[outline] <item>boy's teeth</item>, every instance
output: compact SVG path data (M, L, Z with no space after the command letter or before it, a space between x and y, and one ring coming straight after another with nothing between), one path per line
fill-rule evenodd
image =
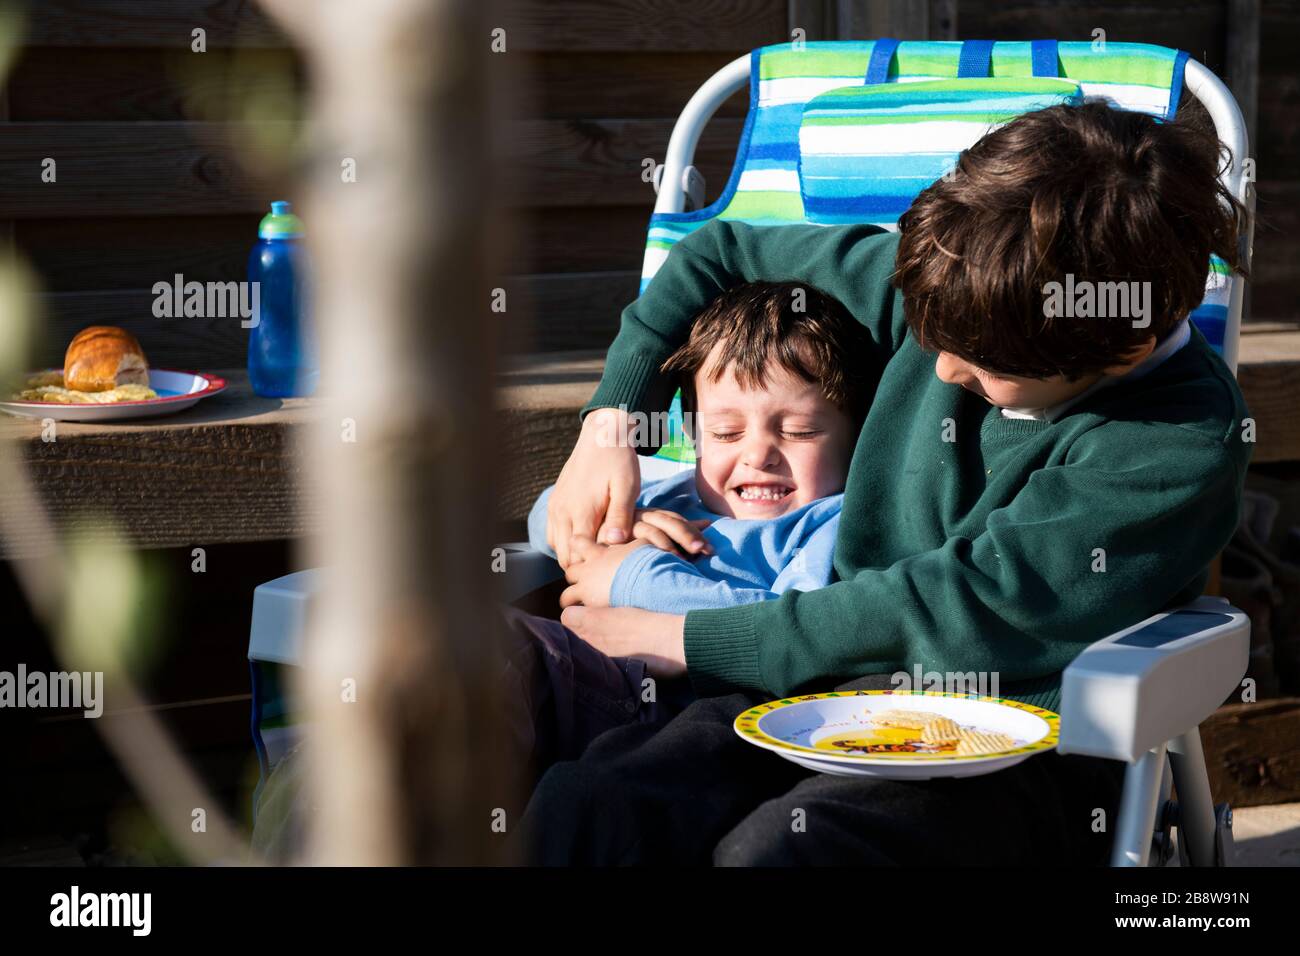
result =
M787 495L791 489L750 486L742 486L739 490L740 498L747 500L777 500Z

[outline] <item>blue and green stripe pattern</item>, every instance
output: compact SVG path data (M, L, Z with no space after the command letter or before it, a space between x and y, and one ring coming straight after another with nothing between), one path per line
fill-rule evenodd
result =
M715 217L756 224L873 222L891 230L918 193L936 179L985 131L1033 109L1099 98L1119 108L1142 111L1165 120L1174 116L1181 93L1186 53L1150 44L1037 41L1016 42L875 40L766 45L751 52L750 105L732 172L719 198L702 209L680 213L655 213L650 219L640 287L643 292L676 242ZM1207 297L1191 317L1215 349L1222 350L1232 278L1222 262L1214 261L1207 276ZM660 454L688 462L694 457L674 443Z
M1078 84L1067 79L1033 78L965 78L903 84L881 84L839 88L812 98L803 110L799 136L798 170L803 208L808 222L827 224L865 222L892 229L919 193L956 164L959 154L990 131L1027 112L1083 100Z

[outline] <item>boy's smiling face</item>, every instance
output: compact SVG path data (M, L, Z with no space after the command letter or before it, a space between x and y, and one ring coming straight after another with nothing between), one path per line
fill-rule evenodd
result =
M715 383L709 380L717 349L695 378L696 484L703 505L713 512L742 519L766 519L785 514L815 500L842 492L856 435L851 417L825 398L818 386L778 365L767 370L765 388L749 390L742 387L729 366Z

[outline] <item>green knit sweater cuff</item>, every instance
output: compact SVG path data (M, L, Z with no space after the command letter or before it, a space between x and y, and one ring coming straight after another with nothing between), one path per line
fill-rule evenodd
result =
M626 406L630 412L638 409L648 386L658 373L659 362L649 355L634 353L623 357L620 361L607 361L604 373L592 398L579 412L580 420L593 409Z
M754 625L754 603L729 608L693 610L687 613L684 628L684 645L688 674L698 697L717 696L741 690L766 692L760 676L757 635Z

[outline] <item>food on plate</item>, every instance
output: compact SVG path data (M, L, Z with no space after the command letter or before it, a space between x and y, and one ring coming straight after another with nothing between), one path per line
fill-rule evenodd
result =
M879 726L917 730L921 730L929 723L937 719L938 715L926 712L899 710L892 710L870 715L871 721Z
M129 384L148 386L149 382L147 362L143 351L135 337L121 328L108 326L92 326L79 331L66 349L64 365L64 387L74 391L93 392L107 391Z
M51 387L63 387L63 372L55 369L50 371L42 372L28 378L26 385L28 388Z
M879 711L868 711L865 716L872 726L867 730L850 731L818 741L814 746L820 749L865 753L948 754L958 756L995 754L1016 746L1016 740L1008 735L964 726L949 718L933 712L898 710Z
M961 738L962 730L956 722L947 717L938 717L922 727L922 741L929 744L956 744Z
M41 376L37 376L27 382L27 387L14 394L14 401L52 402L63 404L108 404L127 401L139 401L157 398L157 393L149 387L135 384L126 385L105 391L91 392L68 389L58 384L45 384L33 386L33 381Z
M63 370L43 372L28 378L24 386L12 396L14 400L68 404L106 404L157 398L157 393L149 387L148 363L142 348L133 335L121 328L109 326L90 326L77 333L66 350Z
M956 747L956 754L961 755L978 755L996 753L1011 748L1014 744L1014 739L1006 734L964 730L962 736Z
M822 739L814 744L814 748L834 751L877 754L882 753L914 753L937 752L932 748L922 744L915 731L896 728L883 728L875 731L848 731L844 735Z

